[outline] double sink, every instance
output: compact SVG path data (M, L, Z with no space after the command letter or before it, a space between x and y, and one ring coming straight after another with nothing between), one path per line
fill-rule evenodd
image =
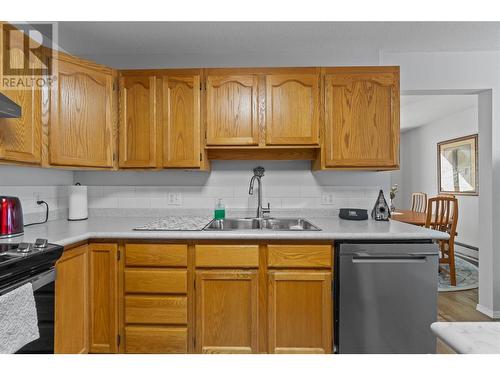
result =
M305 219L299 218L230 218L226 219L214 219L202 230L209 231L223 231L246 230L261 230L284 231L320 231L321 229Z

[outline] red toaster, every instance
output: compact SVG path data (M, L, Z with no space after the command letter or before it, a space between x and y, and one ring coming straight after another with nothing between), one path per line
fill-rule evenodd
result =
M16 197L8 196L0 196L0 238L5 238L23 235L24 231L23 216L22 208L20 200Z

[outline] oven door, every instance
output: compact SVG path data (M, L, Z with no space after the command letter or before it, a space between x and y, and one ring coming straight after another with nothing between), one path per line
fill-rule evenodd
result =
M54 293L56 274L56 270L53 268L44 272L17 281L6 286L0 290L0 295L15 289L28 282L32 284L37 311L38 323L40 338L24 346L16 353L37 354L47 354L54 353L54 312L55 302Z

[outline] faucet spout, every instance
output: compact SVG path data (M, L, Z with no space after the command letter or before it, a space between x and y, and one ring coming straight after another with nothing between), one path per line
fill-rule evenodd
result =
M268 203L268 208L263 208L262 205L262 182L261 178L264 174L264 168L260 167L258 167L254 169L254 177L253 175L250 181L249 192L250 195L254 195L253 194L254 183L256 179L258 183L258 200L256 217L259 218L263 218L264 214L265 213L269 213L270 211L269 205Z

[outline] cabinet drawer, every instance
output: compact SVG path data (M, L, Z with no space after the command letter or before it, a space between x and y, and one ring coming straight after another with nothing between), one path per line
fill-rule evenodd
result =
M187 298L183 296L132 296L130 295L125 297L125 323L164 324L187 324Z
M306 267L315 268L331 268L332 264L332 246L328 245L268 245L268 268L302 268Z
M130 326L125 328L125 349L126 353L142 353L151 354L174 353L187 353L187 327L157 327L153 326L149 327L141 326Z
M187 292L187 270L175 270L149 269L125 269L125 292L130 293L168 293L181 294Z
M167 266L165 267L187 266L187 245L181 244L127 244L125 251L125 262L127 266L152 266L156 267Z
M259 251L258 245L197 245L195 249L195 263L196 267L209 267L232 268L237 267L250 268L254 268L258 267L259 261L258 257Z

